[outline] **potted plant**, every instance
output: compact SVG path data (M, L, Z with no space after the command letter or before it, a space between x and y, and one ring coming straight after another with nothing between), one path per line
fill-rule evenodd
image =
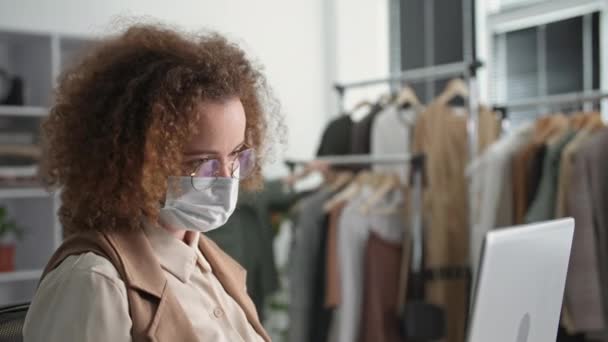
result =
M15 265L15 252L17 240L21 238L22 232L13 220L9 220L6 208L0 206L0 272L10 272L14 271Z

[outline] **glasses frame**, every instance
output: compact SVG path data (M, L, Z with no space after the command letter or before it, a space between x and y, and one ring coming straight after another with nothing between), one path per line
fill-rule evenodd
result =
M243 145L240 150L236 153L234 157L230 162L230 178L240 180L238 181L245 179L251 175L249 174L244 177L236 177L235 175L236 171L240 168L240 161L238 166L235 166L239 160L241 154L247 151L251 151L253 158L254 164L256 156L255 153L255 149L247 145ZM203 164L212 160L216 160L221 165L225 164L221 159L217 158L203 158L198 160L196 165L192 171L189 175L191 180L191 184L194 189L201 191L206 189L198 189L194 184L194 180L198 171L203 165ZM220 178L218 174L216 174L210 177L216 179Z

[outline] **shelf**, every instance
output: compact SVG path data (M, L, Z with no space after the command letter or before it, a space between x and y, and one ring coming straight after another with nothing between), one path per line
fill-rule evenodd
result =
M0 105L0 116L7 116L30 117L43 117L48 115L49 109L45 107L27 106L12 106Z
M32 198L39 198L50 197L54 194L47 192L44 188L38 187L26 187L4 188L0 187L0 199L9 199Z
M23 270L25 271L5 272L0 272L0 283L16 282L25 281L31 281L38 280L42 274L42 270Z

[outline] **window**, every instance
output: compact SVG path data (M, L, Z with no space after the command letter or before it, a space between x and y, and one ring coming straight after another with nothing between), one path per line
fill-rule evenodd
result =
M491 101L500 103L542 96L588 91L600 88L599 37L599 13L595 12L585 15L518 30L495 34L493 38L494 57ZM563 108L540 107L510 112L511 119L515 121L534 119L536 115L559 110ZM572 105L570 110L581 110L583 105ZM590 104L585 109L591 109Z
M398 23L391 23L399 27L398 36L395 40L400 46L398 56L393 55L393 59L398 59L399 63L391 63L396 71L403 71L432 66L461 62L465 60L466 41L463 14L468 4L472 4L473 0L394 0L391 7L399 9ZM420 99L424 102L429 102L441 92L448 80L430 80L410 84ZM474 35L473 33L468 42L472 42ZM470 6L473 14L473 6Z
M512 8L520 6L524 6L533 4L545 1L551 1L549 0L499 0L498 3L501 10L509 9ZM487 0L482 0L485 1Z

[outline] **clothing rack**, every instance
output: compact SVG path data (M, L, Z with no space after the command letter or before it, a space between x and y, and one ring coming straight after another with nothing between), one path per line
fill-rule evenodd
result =
M426 157L424 153L410 155L371 155L367 154L353 155L325 156L316 158L317 161L323 161L331 165L391 164L410 164L409 180L411 191L410 190L409 212L412 213L410 225L411 239L411 254L407 256L408 248L403 248L402 260L409 260L408 264L402 263L400 271L400 282L404 282L410 277L408 287L411 285L419 297L415 298L419 301L413 306L406 305L406 287L401 288L398 297L398 303L399 311L402 316L404 327L411 328L413 324L417 327L421 319L417 313L419 309L426 314L425 318L433 331L427 331L418 327L408 334L414 333L413 337L422 337L421 341L431 340L438 336L443 338L445 331L443 313L432 305L424 302L424 283L428 275L424 267L425 239L422 219L423 215L423 191L426 184L426 176L425 167ZM292 172L296 165L303 165L310 162L309 160L287 160L286 163ZM430 309L433 314L429 315Z
M385 83L394 84L409 83L422 80L430 80L445 79L453 77L463 77L469 88L469 96L466 100L467 107L469 113L467 121L467 132L469 148L469 158L472 161L478 153L478 139L477 124L479 121L479 107L477 93L477 83L476 78L477 70L484 65L480 60L474 60L471 62L459 62L403 71L385 78L372 79L349 83L336 83L334 87L338 93L340 106L341 111L344 109L344 94L347 89L365 87ZM473 194L468 194L471 199ZM417 254L413 254L414 258Z
M527 108L539 106L561 105L566 104L581 103L597 101L608 98L608 92L594 91L590 92L567 93L556 95L552 95L533 98L515 101L508 103L495 106L493 107L505 112L502 114L506 116L509 109L519 108Z

